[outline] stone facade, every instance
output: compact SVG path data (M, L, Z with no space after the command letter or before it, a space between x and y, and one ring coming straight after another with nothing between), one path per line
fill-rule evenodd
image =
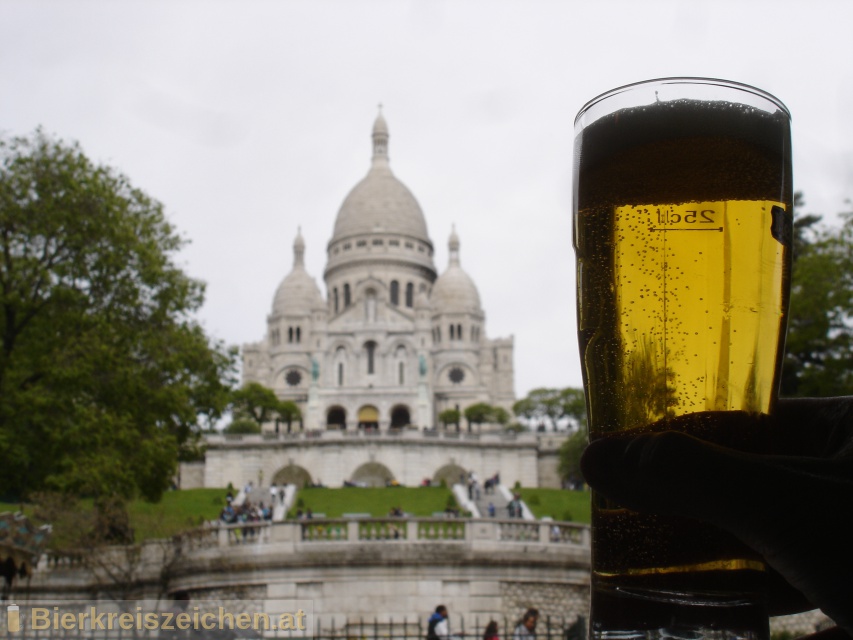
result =
M463 474L473 470L481 478L491 477L499 471L502 483L512 487L517 481L524 487L559 486L556 470L556 449L566 437L555 434L462 434L405 430L398 434L372 435L334 431L276 436L272 434L248 436L208 436L203 485L208 487L245 486L248 482L303 485L307 483L321 483L326 486L339 487L346 481L376 485L392 479L406 486L417 486L426 478L436 482L443 480L450 486Z
M434 427L442 411L483 402L511 410L514 394L513 338L488 339L485 318L476 286L461 266L459 239L454 230L449 237L449 267L439 276L433 262L433 247L423 213L411 192L392 174L388 159L388 128L381 114L373 125L373 163L366 177L353 188L341 206L327 251L325 274L326 296L306 271L304 261L305 244L300 233L294 243L294 267L277 289L263 340L243 347L243 381L255 381L273 389L280 398L296 402L302 410L304 429L354 430L358 428Z

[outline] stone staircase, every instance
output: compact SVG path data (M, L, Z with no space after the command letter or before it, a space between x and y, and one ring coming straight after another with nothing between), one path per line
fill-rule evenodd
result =
M247 491L244 490L240 492L235 500L235 505L243 504L246 500L255 505L262 503L266 506L273 505L273 521L281 521L285 519L286 511L286 506L282 502L277 493L274 499L270 491L271 486L253 486Z
M474 500L483 518L489 517L489 504L492 503L495 508L495 518L508 518L509 516L507 507L509 502L499 489L499 486L495 486L489 493L486 493L484 488L480 487L480 496L479 500Z

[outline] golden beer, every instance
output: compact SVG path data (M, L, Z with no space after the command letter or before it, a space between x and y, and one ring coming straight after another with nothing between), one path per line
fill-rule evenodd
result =
M606 94L583 108L576 121L574 242L577 256L578 330L591 439L632 431L679 430L731 447L761 452L762 417L774 411L782 358L789 288L792 211L790 116L779 100L750 87L714 80L672 79L643 83ZM653 637L721 630L729 637L758 638L767 636L767 616L761 593L763 562L733 537L699 522L634 513L593 494L592 636L600 638ZM723 429L717 412L726 412Z

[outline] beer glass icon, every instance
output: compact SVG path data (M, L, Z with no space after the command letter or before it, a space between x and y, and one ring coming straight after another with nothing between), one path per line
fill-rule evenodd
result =
M21 630L19 606L15 604L7 605L7 630L10 632L17 632Z

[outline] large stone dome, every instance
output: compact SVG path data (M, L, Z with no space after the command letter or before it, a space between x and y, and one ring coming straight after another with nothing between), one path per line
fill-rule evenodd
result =
M273 302L273 315L298 314L307 314L313 309L325 307L325 303L316 281L308 274L304 267L304 257L305 243L299 231L294 244L294 265L292 271L285 277L276 290Z
M337 215L332 242L354 236L379 232L409 236L430 244L425 218L417 201L409 189L393 175L389 165L387 151L389 137L384 117L380 114L375 121L372 134L373 144L373 154L372 165L366 177L357 184L346 197Z
M471 278L461 267L459 257L459 239L454 229L451 234L449 242L449 252L450 256L448 269L434 282L430 299L433 311L439 313L482 313L480 297L476 286Z

